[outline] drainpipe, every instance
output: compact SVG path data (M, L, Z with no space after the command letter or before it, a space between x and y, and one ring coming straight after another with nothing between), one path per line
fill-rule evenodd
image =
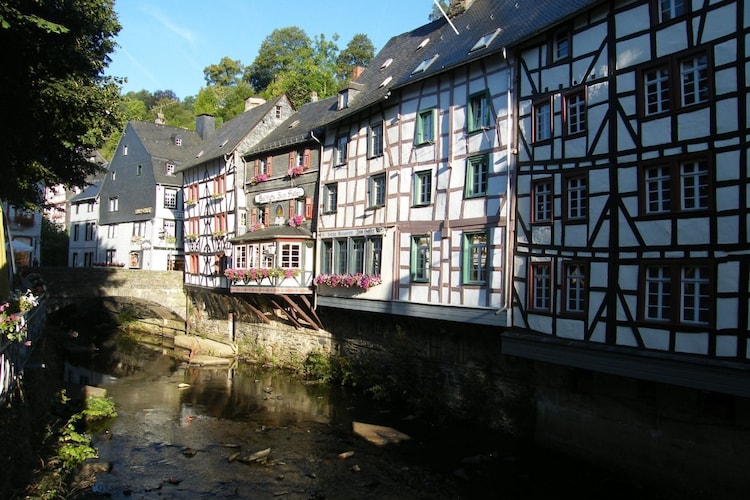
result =
M314 130L310 130L310 136L319 146L318 173L314 196L315 205L313 205L314 216L318 211L318 205L320 198L319 194L320 190L320 167L322 163L323 153L323 147L322 143L315 135ZM317 217L313 217L315 224L314 231L312 232L314 237L314 250L312 272L311 281L314 279L317 266L317 257L319 253L319 241L317 227ZM313 310L317 310L317 294L314 287L313 290L313 304L312 306Z

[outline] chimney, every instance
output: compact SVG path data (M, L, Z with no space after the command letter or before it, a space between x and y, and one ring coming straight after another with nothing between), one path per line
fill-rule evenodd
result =
M195 130L203 140L207 139L215 130L215 117L207 114L203 114L196 117L196 125Z
M474 0L452 0L448 8L446 13L448 17L452 19L462 14L471 7Z
M352 80L357 80L362 73L365 69L365 67L357 65L353 68L352 73Z
M245 101L245 111L248 111L252 109L265 103L265 99L260 98L251 96L252 97L248 97Z
M166 122L164 115L162 112L157 112L157 115L155 119L155 124L164 125Z
M318 100L318 95L316 91L312 91L311 96L310 102L317 102Z

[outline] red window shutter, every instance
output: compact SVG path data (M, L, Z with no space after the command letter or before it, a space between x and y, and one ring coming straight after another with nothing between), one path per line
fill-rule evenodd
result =
M305 218L310 219L312 219L313 213L313 197L309 196L305 198Z
M267 159L267 172L266 172L269 176L272 175L272 161L273 157L271 156L270 155Z
M257 208L252 208L250 216L250 219L251 225L255 225L258 221L258 212Z
M293 199L289 201L289 208L288 210L289 214L289 218L290 218L296 215L295 210L296 202L297 201Z
M257 176L260 172L260 160L258 159L256 159L254 165L254 175Z
M307 170L310 166L311 153L310 149L305 149L304 151L303 164L303 168Z
M288 167L291 171L296 165L296 152L292 151L289 153L288 162Z

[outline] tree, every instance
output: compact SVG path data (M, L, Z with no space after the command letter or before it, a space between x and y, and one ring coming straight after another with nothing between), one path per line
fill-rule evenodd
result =
M0 4L0 81L2 96L0 100L0 135L3 139L2 182L0 186L0 198L17 205L38 207L43 204L43 192L38 186L61 184L66 187L82 186L88 176L97 172L99 167L88 160L91 151L100 148L107 137L119 129L118 108L120 78L104 77L104 70L110 61L109 55L115 47L114 38L121 29L113 9L113 0L78 0L74 2L61 2L54 0L14 0Z
M300 53L301 49L309 49L311 45L311 40L303 30L295 26L274 30L261 44L258 54L252 64L246 70L243 78L246 82L250 83L256 92L260 92L264 90L270 85L277 73L287 69Z
M239 60L234 60L224 56L218 64L210 65L204 69L204 77L208 86L222 86L231 87L235 86L241 81L244 67Z
M435 21L442 18L443 15L437 5L433 4L432 10L428 17L429 21ZM449 2L445 0L439 0L438 2L447 15L449 8Z
M347 82L351 77L353 69L358 66L364 67L368 66L375 53L374 45L366 34L355 34L344 50L340 52L336 60L336 77L339 82Z

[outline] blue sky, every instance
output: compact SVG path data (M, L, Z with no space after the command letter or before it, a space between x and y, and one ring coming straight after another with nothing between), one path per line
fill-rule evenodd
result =
M173 90L180 99L196 95L205 84L203 69L227 56L249 66L256 57L261 43L274 29L297 25L311 38L322 33L330 40L336 32L339 36L337 44L342 51L356 33L367 34L378 52L391 37L427 23L435 0L320 0L316 1L290 0L115 0L115 10L122 28L116 40L118 45L105 74L127 78L122 92L145 90Z

